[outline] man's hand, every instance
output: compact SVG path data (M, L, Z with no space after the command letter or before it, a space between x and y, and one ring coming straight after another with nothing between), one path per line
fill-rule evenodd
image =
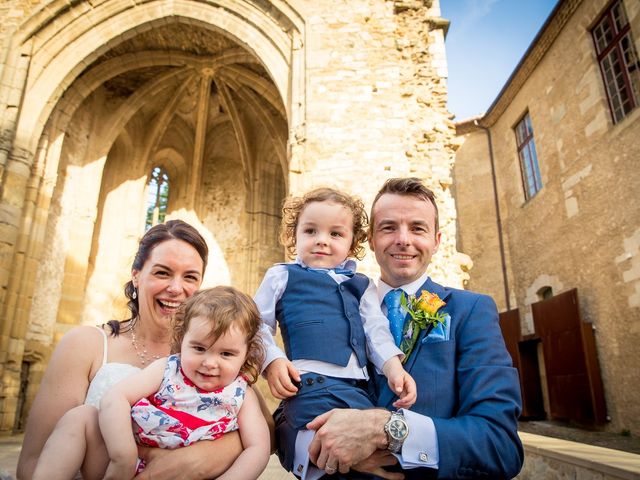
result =
M405 371L398 356L391 358L384 363L383 368L383 372L387 379L389 387L395 394L400 398L392 404L397 408L409 408L416 402L417 396L417 387L413 378Z
M400 480L404 479L404 475L399 472L390 472L383 469L382 467L394 465L399 461L397 459L392 453L387 450L376 450L371 456L358 463L351 468L360 472L369 473L388 480Z
M270 363L266 368L266 376L269 386L271 392L274 397L280 399L284 399L293 396L297 393L298 389L293 383L292 379L299 383L301 379L299 373L292 362L285 358L277 358Z
M389 411L382 409L359 410L351 409L335 409L317 417L311 422L306 425L309 430L316 430L316 434L309 447L310 458L317 467L323 470L328 466L337 468L342 473L347 473L352 466L371 456L374 451L386 448L387 440L384 427L390 416Z

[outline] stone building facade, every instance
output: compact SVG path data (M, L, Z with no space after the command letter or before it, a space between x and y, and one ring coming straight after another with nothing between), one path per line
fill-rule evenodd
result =
M634 0L561 0L485 116L457 123L460 147L457 152L454 174L459 227L458 248L474 260L468 287L494 296L501 310L519 309L522 336L535 334L531 304L576 287L582 321L593 325L608 417L606 429L640 434L640 369L636 366L640 351L640 172L638 161L640 157L640 65L636 52L640 52L640 3ZM606 51L607 42L619 43ZM617 27L607 30L615 21Z
M277 238L282 199L319 185L337 186L362 197L368 205L386 177L412 175L424 178L439 196L444 242L431 272L437 280L461 287L465 257L456 252L456 215L451 190L455 130L446 106L445 20L441 19L438 0L183 0L99 0L5 0L0 6L0 373L0 433L20 429L55 343L69 328L81 324L97 324L122 315L122 286L127 279L136 243L144 231L152 171L169 180L165 218L182 218L194 224L208 240L211 253L205 284L232 284L252 294L267 267L285 257ZM371 255L364 262L365 273L376 274Z

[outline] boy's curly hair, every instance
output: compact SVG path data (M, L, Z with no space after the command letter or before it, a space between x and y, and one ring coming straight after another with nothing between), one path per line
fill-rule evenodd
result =
M290 197L285 200L282 210L283 215L280 232L280 241L285 246L290 257L294 258L296 254L296 231L301 213L308 204L314 202L323 202L327 201L343 205L351 211L353 219L353 240L350 248L349 255L359 260L363 258L365 251L364 244L367 238L368 217L362 201L358 198L331 188L323 187L309 191L301 197Z
M209 338L214 342L228 331L233 326L240 329L246 335L247 349L247 356L240 371L248 378L249 385L255 383L258 378L265 353L261 335L259 333L261 322L261 318L256 305L250 296L230 286L218 286L213 288L200 290L191 296L177 311L172 321L172 338L171 353L179 353L183 339L189 327L190 321L196 317L205 317L212 323Z

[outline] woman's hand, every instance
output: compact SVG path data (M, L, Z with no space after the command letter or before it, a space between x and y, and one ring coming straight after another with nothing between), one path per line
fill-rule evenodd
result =
M104 476L103 480L129 480L133 478L135 474L135 461L132 465L131 462L122 462L110 461Z
M225 434L221 437L213 441L207 440L196 442L190 446L171 450L138 446L138 456L147 462L145 469L134 478L141 480L172 480L178 478L186 480L201 480L218 477L230 467L243 450L239 433L235 431Z

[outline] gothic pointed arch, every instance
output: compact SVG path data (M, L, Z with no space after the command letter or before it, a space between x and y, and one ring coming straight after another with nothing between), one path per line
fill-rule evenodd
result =
M1 257L11 275L0 279L10 301L0 304L0 326L9 336L29 345L29 360L36 363L46 362L50 347L63 332L79 323L100 323L121 313L118 300L138 238L144 231L147 214L146 199L156 167L161 168L168 180L170 194L164 205L155 207L157 219L184 218L201 231L211 247L208 283L232 283L249 291L257 285L259 269L251 265L255 257L266 263L283 259L278 244L271 245L273 224L262 222L256 206L275 193L281 201L287 191L290 157L287 146L289 130L301 130L304 123L303 83L304 57L299 54L304 23L290 0L271 5L260 1L152 0L135 4L122 0L100 2L87 11L87 3L52 0L28 18L14 34L0 81L19 99L0 97L7 114L0 121L10 148L0 150L0 175L6 170L21 172L10 193L0 190L0 208L15 210L19 222L6 228L14 238L24 239ZM271 218L277 218L280 203L269 200Z

